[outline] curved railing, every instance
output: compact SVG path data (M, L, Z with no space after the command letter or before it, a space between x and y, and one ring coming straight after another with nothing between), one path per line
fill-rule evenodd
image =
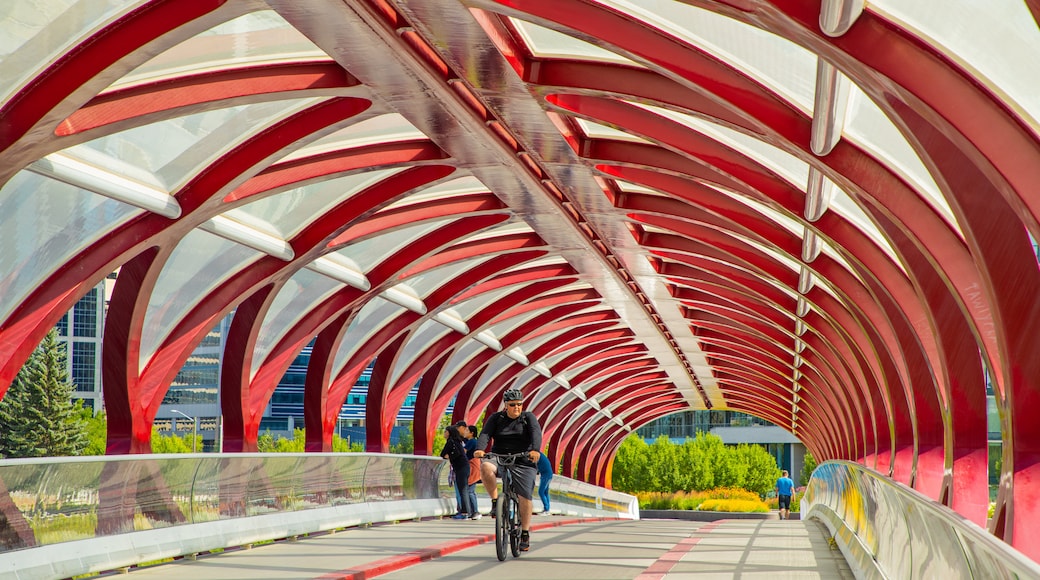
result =
M144 562L376 522L397 521L455 513L454 490L447 485L446 462L438 458L383 454L300 453L296 454L206 454L0 460L0 577L33 578L65 578L80 574L121 568ZM550 485L555 509L571 515L638 518L636 498L559 476Z
M803 516L821 520L829 529L858 578L1040 578L1040 566L972 522L914 490L857 463L842 461L830 461L822 464L814 471L801 506Z

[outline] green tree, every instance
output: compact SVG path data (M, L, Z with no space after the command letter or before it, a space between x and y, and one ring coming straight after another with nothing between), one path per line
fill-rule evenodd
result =
M799 481L799 485L803 486L807 485L811 477L812 473L817 467L817 463L811 452L806 451L803 462L803 464Z
M636 435L631 435L622 441L616 454L611 471L611 484L614 489L624 492L649 491L649 480L647 467L649 452L649 447L644 440Z
M157 427L153 425L151 439L151 448L153 453L160 454L169 454L192 453L192 438L196 436L192 434L187 434L181 436L171 433L170 435L160 434ZM200 435L197 442L199 450L201 448L201 436Z
M334 433L332 443L332 451L339 453L357 453L364 452L364 445L359 442L352 442L348 439L345 439Z
M94 416L89 408L83 408L83 417L85 424L86 445L80 454L84 455L105 455L107 442L107 416L102 412Z
M680 448L680 456L687 473L686 485L679 489L685 491L711 489L714 485L714 472L710 456L700 452L696 439L687 438ZM702 432L698 432L699 437Z
M714 468L715 474L715 487L738 488L745 488L745 480L748 469L748 466L740 461L736 448L732 447L728 447L723 444L717 451Z
M68 377L66 349L57 339L57 332L52 330L32 353L15 378L0 404L0 455L8 457L47 457L79 455L86 445L85 426L81 416L81 402L70 399L74 388Z
M700 491L732 485L734 477L731 467L726 465L728 459L725 446L719 436L708 433L699 432L692 442L694 452L700 456L707 465L701 475L701 479L693 481L692 489Z
M414 449L414 439L410 425L402 429L399 436L398 443L390 445L389 453L402 454L412 454Z
M747 466L747 470L744 481L743 488L757 493L763 497L775 488L775 483L780 474L775 458L759 445L742 444L737 446L736 451L739 462Z

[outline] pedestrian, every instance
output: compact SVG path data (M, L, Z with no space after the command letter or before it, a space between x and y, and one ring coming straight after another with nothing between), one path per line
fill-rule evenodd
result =
M781 476L776 483L776 491L778 499L779 515L781 520L788 519L790 510L794 486L794 481L790 478L787 470L782 470Z
M456 519L467 519L471 512L468 495L464 492L470 475L470 465L467 457L464 443L457 427L453 425L445 428L446 440L445 444L439 455L450 462L453 475L453 485L456 490L458 512L451 518Z
M470 467L470 474L465 486L459 487L468 499L469 511L468 515L471 520L480 520L482 516L479 511L476 495L476 484L480 479L479 464L480 460L473 457L473 453L476 449L476 437L477 435L475 427L466 424L465 421L459 421L455 425L464 443L466 454Z
M540 457L537 466L539 477L539 495L543 505L543 510L540 515L550 515L550 498L549 494L550 482L554 475L553 465L544 452Z

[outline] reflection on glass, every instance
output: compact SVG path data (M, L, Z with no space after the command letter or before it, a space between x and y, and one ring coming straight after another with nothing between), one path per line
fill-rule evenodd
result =
M9 460L0 465L0 552L116 534L286 511L295 511L364 502L438 498L444 463L437 459L397 456L357 454L249 454L188 458L172 456L30 460Z

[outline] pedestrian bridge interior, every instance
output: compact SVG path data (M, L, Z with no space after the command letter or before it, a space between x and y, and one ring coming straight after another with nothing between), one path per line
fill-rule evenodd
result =
M1036 239L1040 237L1040 4L1035 0L290 0L43 0L0 7L0 369L0 398L34 348L81 296L116 272L101 351L109 458L98 460L97 505L134 505L143 489L164 498L170 488L149 483L118 501L101 491L124 476L153 483L156 466L127 468L148 453L152 422L169 384L208 331L233 312L219 383L225 462L254 457L260 421L275 386L302 347L315 341L305 384L307 451L327 460L339 409L358 376L375 360L366 403L367 451L385 454L398 408L416 383L415 453L427 455L444 409L471 423L498 404L505 388L520 388L543 425L551 459L594 497L609 492L612 459L624 437L653 420L684 410L735 410L767 419L794 434L824 464L811 486L831 531L883 561L895 540L873 516L905 505L926 506L957 532L923 549L964 541L1040 560L1040 271ZM988 489L987 392L996 400L1001 434L999 488L992 508ZM5 522L16 520L10 469L46 468L0 461ZM410 497L434 501L435 468ZM217 514L243 516L218 500Z

